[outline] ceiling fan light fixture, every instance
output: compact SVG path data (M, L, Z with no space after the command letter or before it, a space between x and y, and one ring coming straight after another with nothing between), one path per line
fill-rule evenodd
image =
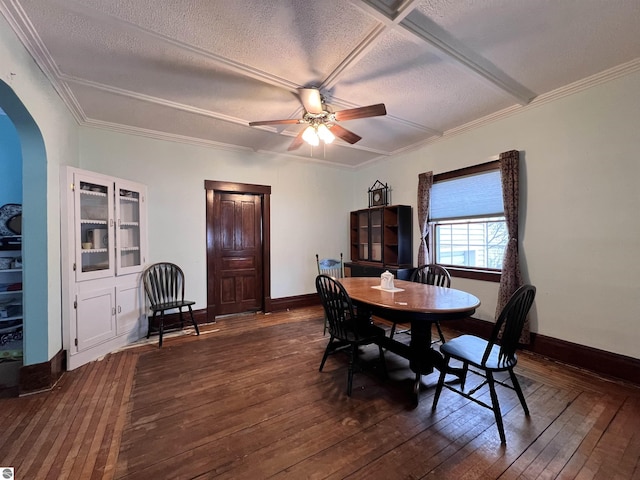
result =
M304 141L313 146L318 146L319 144L319 138L318 134L313 126L312 127L311 125L307 127L303 133L302 137Z
M318 137L322 140L327 144L333 143L332 142L336 139L334 135L325 124L320 124L317 128L317 133Z
M383 103L347 109L335 112L328 106L318 87L311 87L307 88L298 88L299 96L304 112L301 119L266 120L249 122L249 126L259 126L283 124L307 124L305 128L299 131L289 146L288 151L296 150L306 143L312 146L318 146L322 140L326 145L332 143L336 137L351 145L357 143L362 137L342 127L339 122L351 120L386 115L386 108Z

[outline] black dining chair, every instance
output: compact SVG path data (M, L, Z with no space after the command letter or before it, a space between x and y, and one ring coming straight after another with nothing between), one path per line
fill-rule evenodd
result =
M149 338L152 328L152 324L158 313L160 314L158 322L159 338L159 347L162 347L163 339L165 311L178 309L181 327L184 327L183 312L183 308L187 308L190 316L190 319L195 329L196 334L199 335L199 329L193 315L192 306L196 302L184 299L185 283L184 274L181 268L173 263L165 262L160 262L148 266L144 271L142 277L146 294L150 304L152 315L148 320L148 329L147 338Z
M440 347L440 351L444 356L444 368L442 368L434 396L432 410L435 410L443 387L455 392L476 403L493 411L502 444L506 444L506 439L495 384L515 390L525 413L528 417L529 411L521 387L513 370L517 363L516 351L519 345L519 340L526 318L535 298L536 288L531 285L522 285L512 296L498 317L489 340L488 341L472 335L464 335L450 340ZM451 358L462 362L459 388L444 382ZM466 376L471 372L484 378L480 384L465 393ZM488 385L492 404L490 405L473 396L483 385ZM512 385L495 379L493 373L508 371ZM475 369L470 369L470 365Z
M411 274L410 281L425 284L450 288L451 282L451 278L449 273L445 267L437 264L426 264L420 266ZM441 343L446 342L439 322L436 321L435 324L439 337ZM390 338L392 338L396 332L396 324L394 323L391 328L390 333ZM409 332L409 330L404 330L403 333Z
M351 397L354 365L358 362L358 347L374 343L378 344L380 359L383 370L386 376L386 367L384 353L380 343L385 337L385 330L376 326L368 319L360 319L356 317L351 299L345 289L339 282L327 275L317 275L316 280L316 288L322 303L328 323L330 338L324 353L319 369L322 371L329 354L348 345L349 359L347 389L347 395Z

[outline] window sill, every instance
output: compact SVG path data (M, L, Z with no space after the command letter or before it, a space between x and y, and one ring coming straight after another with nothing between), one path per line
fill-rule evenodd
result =
M452 277L463 278L493 282L499 283L501 278L501 271L485 270L476 270L466 269L458 267L448 266L445 265L445 267L448 271Z

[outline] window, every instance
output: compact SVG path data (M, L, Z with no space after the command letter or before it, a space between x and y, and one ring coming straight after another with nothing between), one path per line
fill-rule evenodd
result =
M504 217L496 217L484 219L445 221L434 223L436 251L436 263L476 268L495 269L500 270L502 266L503 256L508 237Z
M431 191L430 210L430 225L434 262L447 266L452 275L491 280L498 280L508 239L508 234L504 216L499 160L481 165L436 175Z

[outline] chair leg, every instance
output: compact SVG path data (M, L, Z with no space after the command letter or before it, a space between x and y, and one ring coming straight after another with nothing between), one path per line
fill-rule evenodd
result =
M354 365L356 361L358 354L358 345L354 343L351 347L350 357L349 361L348 372L347 394L350 398L352 391L352 385Z
M393 338L393 336L397 333L403 333L409 335L411 335L411 329L407 328L403 330L398 331L397 328L398 323L394 323L392 326L390 333L390 337L388 338ZM401 327L403 327L404 326L402 324ZM407 326L405 325L404 325L405 328Z
M319 369L320 373L322 371L327 358L332 348L332 345L334 338L332 334L328 343L323 356Z
M464 362L463 365L460 376L460 390L464 392L464 389L468 372L468 368L469 366L467 362Z
M200 335L199 328L195 320L193 313L192 307L189 304L188 308L191 320L191 321L198 336Z
M494 415L502 444L506 444L506 439L503 422L497 395L495 385L495 383L492 372L488 371L487 370L486 375L491 396Z
M325 336L326 335L327 329L328 328L327 325L328 320L326 315L325 313L324 320L323 336Z
M159 348L162 347L163 340L164 320L164 311L162 311L160 316L159 327Z
M439 322L436 322L435 325L439 334L440 342L444 344L445 342L445 338L444 336Z
M432 406L432 412L436 409L437 404L444 385L446 374L446 367L441 370L440 374L434 395L434 398ZM444 365L448 367L449 357L445 357Z
M525 398L520 385L514 372L513 369L509 369L510 377L514 388L519 398L524 411L525 415L529 416L529 410L527 406Z
M181 328L182 330L184 327L184 323L182 307L178 307L179 313L180 322Z

